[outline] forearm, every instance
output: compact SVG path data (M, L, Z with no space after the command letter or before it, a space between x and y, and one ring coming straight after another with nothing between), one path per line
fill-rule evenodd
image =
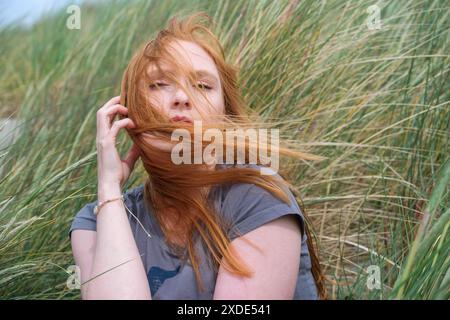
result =
M97 236L95 253L90 278L91 279L87 285L85 299L152 299L144 266L141 258L131 229L126 211L122 201L114 201L104 205L101 209L97 217ZM119 197L122 191L119 185L109 186L99 185L98 195L99 201Z

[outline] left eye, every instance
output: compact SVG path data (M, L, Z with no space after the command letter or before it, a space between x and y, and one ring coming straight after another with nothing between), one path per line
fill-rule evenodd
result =
M209 90L213 89L211 87L207 85L202 83L198 83L197 86L198 88L203 89Z

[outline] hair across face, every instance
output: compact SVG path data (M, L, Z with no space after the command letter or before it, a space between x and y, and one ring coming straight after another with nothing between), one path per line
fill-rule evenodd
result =
M150 104L156 107L158 111L173 119L174 117L183 118L191 122L198 120L207 121L213 118L223 115L225 111L222 87L219 72L215 63L208 53L196 43L182 40L174 40L169 43L168 48L175 59L180 62L190 76L186 76L182 72L178 72L175 66L163 61L158 65L154 63L150 64L148 68L148 82L144 82ZM170 79L171 76L177 79Z

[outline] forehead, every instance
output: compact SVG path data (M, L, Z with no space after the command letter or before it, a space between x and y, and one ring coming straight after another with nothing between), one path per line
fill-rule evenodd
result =
M169 43L169 49L172 55L176 58L177 62L186 63L191 67L193 71L205 71L213 76L218 80L219 78L219 73L217 69L216 65L213 60L207 52L201 47L195 43L187 41L181 40L175 40ZM164 70L173 70L172 66L165 61L161 61L161 68ZM148 69L149 74L157 72L157 69L155 65L151 64Z

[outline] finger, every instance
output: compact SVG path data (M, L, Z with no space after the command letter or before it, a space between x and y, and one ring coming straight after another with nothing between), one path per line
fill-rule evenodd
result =
M110 106L120 103L120 96L115 96L106 102L102 107L98 109L97 114L102 113L109 109Z
M109 106L120 103L120 96L116 96L114 97L109 100L103 105L101 109L107 109Z
M125 107L119 104L115 104L115 105L109 107L106 112L106 115L109 122L109 127L111 126L113 121L115 117L118 113L123 115L127 115L128 113L128 108Z
M125 114L126 113L128 113L128 108L127 108L124 106L119 104L115 104L111 106L105 112L106 115L109 115L118 112L118 111Z
M116 114L118 112L122 114L127 115L129 110L125 107L118 104L111 106L106 112L106 109L100 110L97 113L97 120L98 132L99 136L104 136L108 133L110 129Z
M130 171L133 169L136 162L140 156L140 151L139 147L135 144L133 144L133 145L130 149L124 161L126 164L130 169Z
M109 134L111 138L115 141L115 139L120 129L123 128L127 127L130 128L134 128L135 126L131 119L127 118L125 119L119 120L114 122L112 126Z

